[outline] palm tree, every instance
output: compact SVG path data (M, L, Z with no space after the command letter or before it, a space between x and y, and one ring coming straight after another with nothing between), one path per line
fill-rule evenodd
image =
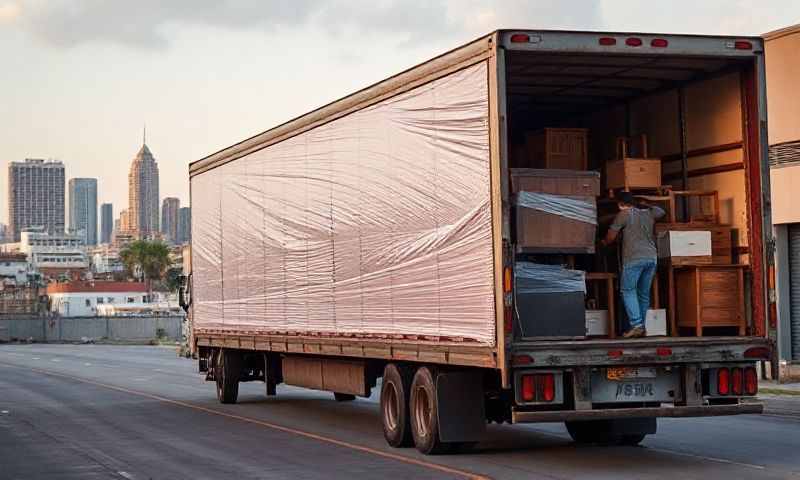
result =
M170 265L169 250L168 246L162 242L156 241L137 240L133 242L127 247L120 252L120 258L128 271L133 277L145 282L148 290L148 296L152 295L151 288L151 280L162 280L165 273Z

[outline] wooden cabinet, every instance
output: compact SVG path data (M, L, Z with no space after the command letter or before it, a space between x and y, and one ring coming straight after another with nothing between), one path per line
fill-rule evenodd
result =
M525 144L525 153L528 157L519 164L536 168L578 170L587 170L587 129L577 128L546 128L526 135Z
M596 197L599 193L599 174L595 172L539 169L512 169L512 190L515 195L516 214L515 229L517 250L529 253L594 253L596 237ZM524 197L527 192L541 195L536 198L542 205L533 205Z
M693 329L696 336L703 336L704 329L712 327L734 327L740 336L746 334L745 304L744 297L744 275L745 265L694 265L682 267L673 267L675 295L674 302L675 315L673 325L679 329Z

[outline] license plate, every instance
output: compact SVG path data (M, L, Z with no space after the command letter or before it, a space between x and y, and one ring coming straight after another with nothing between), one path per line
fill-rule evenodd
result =
M656 369L651 367L613 367L607 368L606 375L606 379L614 381L620 381L634 379L654 379L657 375Z
M642 400L650 399L656 396L656 390L654 382L621 382L616 385L615 398L619 400L644 399Z

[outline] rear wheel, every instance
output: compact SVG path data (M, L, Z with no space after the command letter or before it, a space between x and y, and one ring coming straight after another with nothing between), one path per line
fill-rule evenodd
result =
M216 356L216 363L214 371L214 375L216 382L217 397L220 403L227 404L232 404L237 402L239 386L239 381L243 365L243 359L241 353L237 351L226 349L222 349Z
M417 370L412 383L410 400L411 426L415 447L424 454L437 454L450 452L453 446L440 441L439 430L438 407L435 379L435 371L427 367L422 367Z
M385 440L393 447L407 447L413 445L413 440L410 423L409 406L409 397L411 389L412 373L408 368L390 363L384 368L380 400L381 414Z
M344 393L334 392L334 397L337 402L346 402L355 400L355 395L349 394Z

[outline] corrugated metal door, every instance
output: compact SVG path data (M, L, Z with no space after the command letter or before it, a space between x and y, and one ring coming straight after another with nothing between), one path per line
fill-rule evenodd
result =
M800 360L800 224L792 224L788 226L789 246L790 295L790 302L791 320L790 325L791 331L792 355L792 359L796 361Z

